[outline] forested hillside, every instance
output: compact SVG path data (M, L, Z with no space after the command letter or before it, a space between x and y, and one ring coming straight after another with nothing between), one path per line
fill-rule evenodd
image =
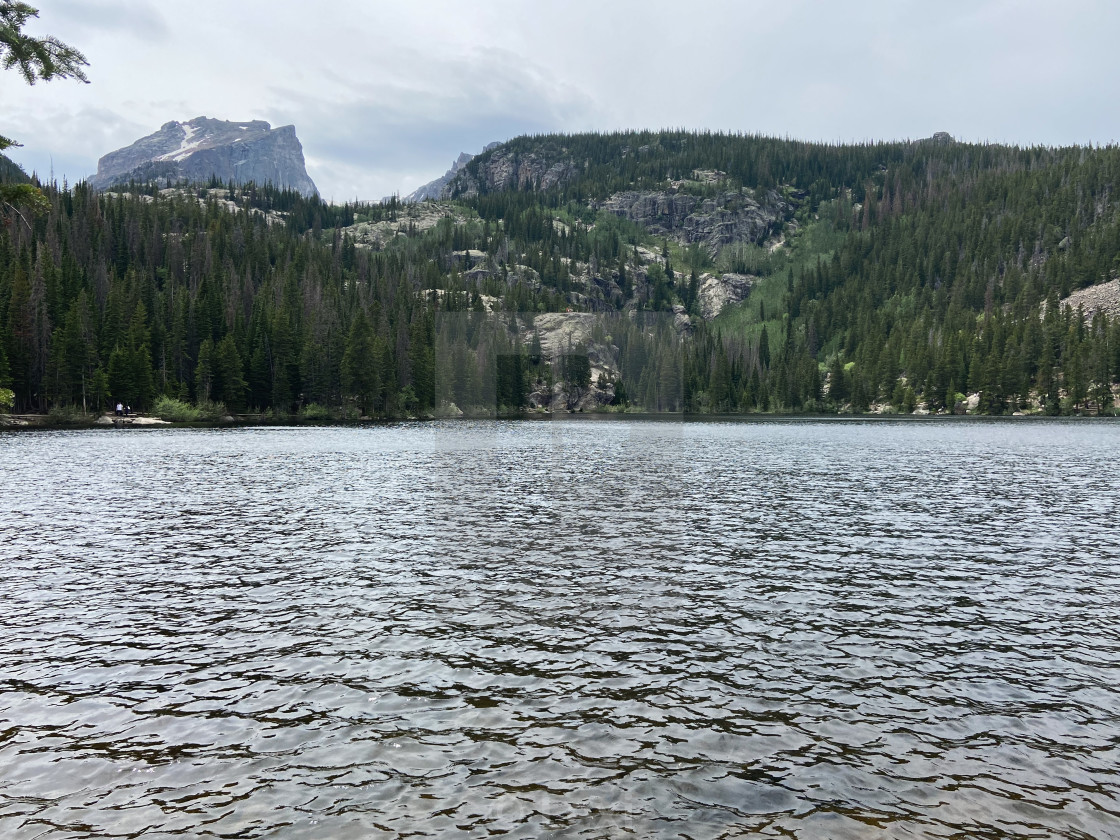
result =
M18 410L98 410L119 399L139 409L174 400L282 416L343 417L524 410L1007 412L1111 413L1120 369L1120 286L1114 283L1120 257L1120 209L1113 194L1120 164L1118 148L1025 149L961 144L941 135L922 142L843 146L717 134L636 133L519 138L473 158L447 187L444 200L414 205L333 205L266 187L151 184L100 195L85 187L45 187L51 209L31 218L5 212L0 231L0 382L13 390ZM1089 313L1061 304L1094 286Z

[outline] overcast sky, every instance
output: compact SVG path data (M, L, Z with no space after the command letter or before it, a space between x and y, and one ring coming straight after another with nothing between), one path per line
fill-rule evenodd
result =
M41 10L27 31L57 36L88 55L90 85L64 80L27 87L14 71L0 73L0 132L26 145L9 153L27 169L74 181L95 172L98 157L154 131L165 122L201 116L296 125L310 173L326 199L370 199L413 188L443 173L458 153L528 132L675 127L752 132L826 141L917 138L944 130L961 139L1036 144L1110 143L1120 138L1120 80L1115 55L1120 6L1115 0L867 0L723 0L593 0L463 0L389 2L214 0L29 0Z

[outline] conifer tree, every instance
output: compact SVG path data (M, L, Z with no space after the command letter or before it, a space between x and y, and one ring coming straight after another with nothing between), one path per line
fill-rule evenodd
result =
M378 354L375 337L369 321L363 310L359 310L352 323L341 364L343 390L345 395L356 402L363 415L372 415L378 408L380 385Z

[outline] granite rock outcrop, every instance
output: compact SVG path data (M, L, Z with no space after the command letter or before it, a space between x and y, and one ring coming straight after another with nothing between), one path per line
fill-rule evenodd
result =
M592 206L642 225L652 234L671 238L685 244L701 244L712 256L729 244L740 242L761 243L780 231L792 208L786 200L774 190L766 194L762 202L746 191L730 190L708 197L670 189L662 191L631 191L619 192Z
M447 184L444 197L458 197L469 198L482 193L529 189L546 190L571 178L576 172L575 162L565 154L557 156L541 154L532 151L523 153L509 146L501 146L482 158L475 168L464 169Z

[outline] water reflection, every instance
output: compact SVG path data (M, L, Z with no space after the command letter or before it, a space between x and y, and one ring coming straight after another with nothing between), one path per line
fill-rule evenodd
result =
M725 837L751 830L773 837L1103 837L1120 835L1120 581L1115 424L725 424L488 422L340 429L55 433L0 436L4 463L19 465L18 481L0 503L4 605L0 609L0 828L5 837L389 837L400 836Z

